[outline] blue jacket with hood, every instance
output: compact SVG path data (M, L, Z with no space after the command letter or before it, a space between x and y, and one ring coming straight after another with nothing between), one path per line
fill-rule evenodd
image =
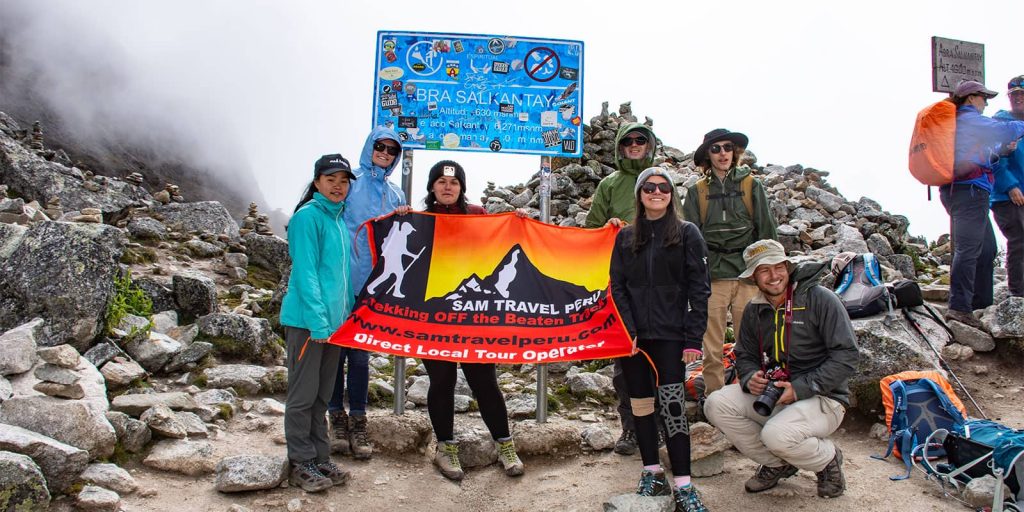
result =
M996 167L994 189L990 199L991 203L1009 201L1009 191L1015 187L1024 192L1024 141L1021 141L1014 152L1006 157L1001 158ZM1000 110L993 118L1008 121L1019 121L1010 111Z
M387 213L406 203L405 196L402 190L387 179L400 162L401 155L397 156L388 168L384 168L374 165L372 159L374 142L383 139L390 139L401 146L401 141L396 132L389 128L378 126L371 131L364 144L359 160L360 166L355 172L357 179L352 182L347 198L344 219L352 239L351 262L351 279L353 295L360 293L371 272L372 264L367 231L358 229L366 221Z
M350 252L350 238L341 218L346 205L345 201L333 203L317 191L312 199L303 205L290 219L287 232L289 253L292 263L287 292L282 303L280 321L283 325L310 330L312 339L325 339L335 332L349 314L352 306L352 290L347 258Z

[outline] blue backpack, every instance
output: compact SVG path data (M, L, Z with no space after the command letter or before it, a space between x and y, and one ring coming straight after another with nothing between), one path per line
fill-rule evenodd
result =
M852 253L844 253L833 259L833 271L836 275L835 292L840 298L851 319L871 316L887 310L892 305L893 299L888 289L883 282L880 265L874 254L870 253L864 253L853 256ZM843 254L847 255L850 259L843 265Z
M906 371L883 378L880 382L883 403L886 411L886 420L890 435L887 453L883 456L871 456L877 459L883 459L894 453L903 460L906 470L904 475L890 476L891 481L909 478L914 461L925 447L925 440L934 432L941 429L953 431L967 420L965 408L944 376L936 371ZM946 455L940 442L928 447L928 455L938 457Z

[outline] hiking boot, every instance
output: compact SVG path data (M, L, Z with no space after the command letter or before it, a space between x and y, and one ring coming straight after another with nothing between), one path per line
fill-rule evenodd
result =
M689 485L684 488L680 487L675 489L674 497L675 501L675 512L707 512L707 508L703 503L698 492L694 486Z
M332 462L331 461L328 461L317 464L317 469L326 477L330 479L333 485L342 485L351 477L350 472L344 470Z
M841 496L844 492L846 486L845 477L841 468L843 460L842 453L837 446L835 458L822 470L816 473L817 479L817 493L819 497L826 498L832 498Z
M641 471L641 476L637 486L636 494L640 496L670 496L672 492L665 473L663 472L653 472L645 469Z
M637 443L635 431L631 430L623 430L620 438L616 441L613 452L622 455L632 455L636 453L637 447Z
M348 454L350 450L349 431L349 418L344 410L329 412L329 421L333 435L331 442L332 453Z
M367 427L367 419L365 415L351 417L351 426L349 434L350 448L355 459L363 460L370 459L372 455L372 446L368 440Z
M787 463L782 466L778 467L760 466L754 476L747 480L745 484L745 488L747 492L754 493L761 492L775 487L781 479L795 475L799 469Z
M498 455L498 459L508 476L521 476L524 472L524 465L516 453L514 442L511 437L496 440Z
M333 484L331 479L326 476L319 470L315 461L312 460L292 465L289 477L289 484L299 486L305 491L310 493L319 492L330 488Z
M458 457L459 449L456 443L448 441L438 443L437 448L433 462L438 468L443 476L451 480L458 481L462 480L465 475Z
M971 312L967 312L949 309L944 316L947 321L956 321L977 329L983 330L982 324Z

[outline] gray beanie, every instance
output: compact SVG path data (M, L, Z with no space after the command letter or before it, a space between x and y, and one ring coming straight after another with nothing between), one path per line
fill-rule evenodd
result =
M675 186L672 179L666 170L661 167L650 167L646 169L639 175L634 188L634 195L638 195L642 186L652 175L658 175L662 177L671 185Z

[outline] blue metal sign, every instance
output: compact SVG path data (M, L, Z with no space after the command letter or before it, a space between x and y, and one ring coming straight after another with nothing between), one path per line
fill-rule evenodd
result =
M379 31L378 35L374 85L373 125L389 126L398 132L405 148L519 153L556 156L577 157L582 154L583 126L581 109L583 98L583 41L485 35Z

